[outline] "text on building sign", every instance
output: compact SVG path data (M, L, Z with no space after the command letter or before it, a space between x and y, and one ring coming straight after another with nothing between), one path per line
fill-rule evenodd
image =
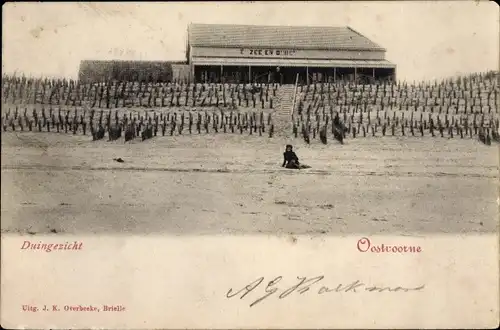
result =
M294 50L288 50L268 49L243 49L243 47L240 51L241 55L246 54L252 56L292 56L294 55L296 51Z

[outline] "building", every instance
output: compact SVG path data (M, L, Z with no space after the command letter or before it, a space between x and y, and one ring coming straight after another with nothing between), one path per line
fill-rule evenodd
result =
M350 27L319 27L273 26L191 24L188 28L188 43L187 55L192 79L199 82L235 82L239 81L252 82L279 82L288 84L295 83L296 79L303 82L318 81L334 81L338 79L353 79L364 78L370 81L382 79L395 80L396 66L385 59L386 50Z
M81 61L79 79L83 82L114 80L155 81L168 81L177 80L203 82L278 82L286 84L294 84L297 80L303 83L318 81L331 82L339 80L355 80L362 79L368 82L375 80L396 80L396 66L385 59L386 50L350 27L314 27L280 26L227 25L213 24L189 24L185 62L177 62L159 61L155 62L137 61Z
M112 61L98 60L84 60L80 62L79 73L79 81L83 83L111 81L109 80L130 81L147 81L166 82L185 77L189 77L189 69L185 62L153 61L134 61L116 60Z

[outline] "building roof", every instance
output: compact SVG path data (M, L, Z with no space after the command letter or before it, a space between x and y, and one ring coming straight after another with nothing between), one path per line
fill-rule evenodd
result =
M324 27L282 26L231 25L223 24L190 24L188 28L189 43L191 46L206 47L228 47L232 48L253 47L265 47L295 49L308 49L329 50L338 49L361 50L385 50L380 46L367 38L358 32L349 27Z

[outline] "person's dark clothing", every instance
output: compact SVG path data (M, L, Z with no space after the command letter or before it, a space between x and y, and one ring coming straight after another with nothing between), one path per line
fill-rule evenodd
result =
M333 122L335 126L339 127L340 125L340 119L338 115L339 114L337 114L334 119Z
M299 164L299 160L295 152L291 151L288 151L284 152L284 161L282 167L293 168L297 167Z

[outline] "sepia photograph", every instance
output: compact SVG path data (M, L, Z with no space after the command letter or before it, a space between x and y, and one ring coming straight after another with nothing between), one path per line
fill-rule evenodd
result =
M432 35L419 35L416 29L404 34L411 49L394 36L394 29L383 30L383 17L370 17L376 29L366 23L327 26L280 24L183 23L139 22L126 26L122 36L113 32L123 27L112 23L114 4L25 4L21 3L4 8L4 52L2 86L2 192L2 233L67 233L277 234L339 235L357 233L385 234L490 232L498 230L497 212L499 119L498 54L494 42L498 33L493 20L486 20L474 31L461 27L474 44L449 39L461 32L446 27ZM63 44L77 37L75 24L88 24L92 30L79 43ZM57 11L75 12L79 20L67 28ZM30 20L45 20L49 23L22 32L18 27L31 27ZM476 54L466 62L457 46ZM35 14L23 17L23 8L39 7ZM165 4L176 8L198 6L191 4ZM135 25L152 30L144 33L135 29ZM459 23L461 17L449 17Z
M174 237L182 242L218 237L290 238L294 242L302 237L333 239L352 237L358 252L372 251L376 235L404 238L455 237L493 235L498 241L500 116L499 77L499 8L494 2L288 2L56 3L8 3L2 7L1 194L1 236L17 238L15 251L2 248L2 288L11 265L6 260L36 250L29 258L43 258L47 253L77 253L90 247L84 237ZM409 244L392 252L418 254L425 247ZM27 312L43 308L27 300L22 309ZM425 287L414 283L402 291L420 290ZM120 304L104 309L122 312L127 309ZM488 267L499 263L492 259Z

